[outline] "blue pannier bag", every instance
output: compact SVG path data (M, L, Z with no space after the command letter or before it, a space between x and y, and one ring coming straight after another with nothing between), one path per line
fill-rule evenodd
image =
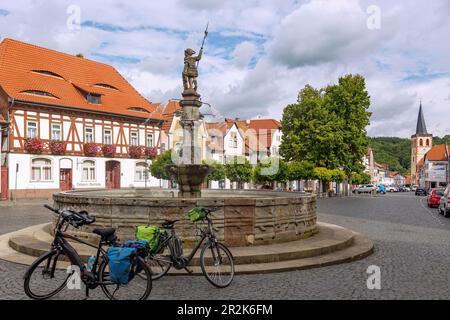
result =
M109 261L109 269L110 279L112 283L119 284L127 284L134 277L134 273L132 271L132 259L136 256L137 252L137 248L127 247L112 247L107 249L107 254Z
M150 248L148 242L144 240L128 240L123 243L122 247L132 248L136 248L137 250L137 254L143 258L145 258L149 253Z

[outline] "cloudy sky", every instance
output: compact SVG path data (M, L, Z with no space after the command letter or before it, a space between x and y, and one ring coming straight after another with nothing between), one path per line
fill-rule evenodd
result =
M144 95L153 102L180 97L183 52L188 46L198 50L206 23L210 24L209 34L200 66L199 86L203 101L208 102L225 117L251 118L258 115L280 118L284 107L296 101L298 92L304 85L323 86L336 82L339 76L349 73L359 73L366 76L373 114L368 132L373 136L409 136L414 132L419 102L422 98L428 130L436 135L450 134L450 0L423 1L419 0L307 0L208 0L122 1L0 0L0 36L29 42L72 54L83 53L86 57L113 65Z

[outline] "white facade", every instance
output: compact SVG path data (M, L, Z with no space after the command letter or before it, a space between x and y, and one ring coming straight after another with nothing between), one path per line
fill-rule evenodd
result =
M146 180L142 170L145 166L145 160L139 159L110 158L98 157L60 156L47 155L8 154L9 168L9 190L13 191L16 190L56 189L60 189L60 169L72 169L72 183L74 189L82 189L105 188L105 170L107 161L116 161L120 163L120 188L148 187L160 187L162 182L161 180L148 175ZM94 175L83 176L83 170L88 168L82 165L88 161L94 163ZM49 161L49 169L42 167L40 159ZM41 171L38 178L33 178L32 168L37 172ZM50 173L46 176L42 173L45 170ZM151 159L146 163L151 164Z

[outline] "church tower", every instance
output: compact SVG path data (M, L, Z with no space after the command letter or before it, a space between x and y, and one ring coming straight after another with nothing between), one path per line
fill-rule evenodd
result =
M422 102L420 105L415 135L412 135L411 140L411 183L418 185L419 175L418 177L417 166L418 162L423 159L426 153L432 148L433 142L433 135L428 133L426 127L425 121L422 108Z

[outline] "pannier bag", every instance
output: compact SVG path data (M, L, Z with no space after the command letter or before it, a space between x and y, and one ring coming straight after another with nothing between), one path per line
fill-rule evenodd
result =
M196 222L201 220L205 218L206 216L206 212L205 208L201 207L197 207L188 211L188 216L191 222Z
M143 258L144 258L148 255L149 251L149 246L147 241L143 240L136 241L132 240L128 240L123 243L122 247L135 248L136 248L137 252L137 254Z
M109 269L110 279L112 283L119 284L127 284L134 277L134 273L132 271L133 267L132 263L132 259L136 256L137 252L137 248L127 247L112 247L107 249L107 254L109 261Z
M147 241L149 249L149 252L152 253L156 252L159 246L160 237L161 233L161 229L159 227L155 226L138 226L136 230L136 239L139 240Z

